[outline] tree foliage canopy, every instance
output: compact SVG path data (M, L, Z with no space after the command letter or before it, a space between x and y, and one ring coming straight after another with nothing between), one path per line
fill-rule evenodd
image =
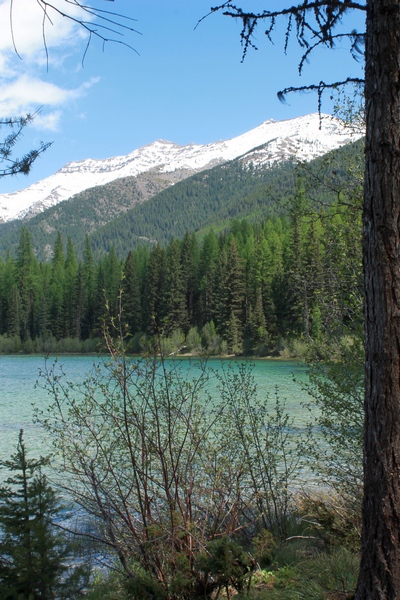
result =
M41 142L37 148L29 151L20 158L13 157L14 146L18 143L26 126L30 124L35 117L35 115L28 114L24 117L10 118L0 121L0 127L12 129L10 133L4 137L2 142L0 142L0 178L7 176L21 174L27 175L29 173L33 163L42 153L48 149L51 143L47 143Z

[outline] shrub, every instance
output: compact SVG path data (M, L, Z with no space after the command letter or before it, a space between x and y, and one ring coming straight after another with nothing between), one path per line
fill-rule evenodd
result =
M228 598L230 598L230 587L240 593L248 583L249 585L250 576L255 564L248 553L246 553L240 545L226 537L208 542L204 551L200 553L196 560L198 568L202 575L202 586L204 589L199 590L199 597L210 596L211 591L217 597L224 587Z
M202 344L202 339L197 327L195 327L190 329L186 337L186 341L187 351L193 354L199 354L203 351Z
M9 337L6 335L0 337L0 352L4 354L10 354L19 353L22 349L22 344L21 340L19 336L13 336Z
M350 501L347 495L343 497L336 493L315 494L311 495L303 493L299 499L300 509L303 515L303 520L307 522L309 530L319 537L326 544L332 546L337 546L344 545L348 548L354 551L358 551L360 547L361 537L361 506L360 502Z
M129 360L113 346L112 360L94 369L82 386L69 387L62 382L56 365L48 369L46 376L48 387L55 399L50 418L45 413L41 418L64 459L61 486L94 518L98 536L119 558L129 590L140 596L144 589L160 588L167 598L192 598L202 578L195 559L215 537L234 534L244 524L240 521L243 509L240 478L231 461L230 448L224 448L224 440L219 441L220 420L224 407L216 405L206 388L208 374L204 365L199 367L193 380L174 363L167 366L161 357Z

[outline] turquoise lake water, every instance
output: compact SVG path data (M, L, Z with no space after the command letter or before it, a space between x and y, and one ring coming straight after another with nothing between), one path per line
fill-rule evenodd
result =
M15 450L20 428L24 429L24 438L31 457L48 454L49 444L41 427L33 422L34 407L45 410L53 401L46 391L36 385L41 371L45 366L45 358L38 356L14 356L0 356L0 460L6 460ZM300 383L306 381L305 366L292 361L259 360L252 361L254 378L259 394L268 394L272 402L277 388L281 400L285 400L288 412L294 420L293 426L301 428L308 416L302 404L309 398L302 388ZM102 360L92 356L62 356L57 359L68 380L77 383L84 380L89 371ZM196 368L190 359L183 359L180 363L180 368L188 373L188 377L194 377ZM212 359L207 362L207 368L219 370L228 366L228 360ZM244 361L231 361L231 365L237 365ZM47 363L52 364L55 359L50 357ZM211 383L215 390L216 384Z

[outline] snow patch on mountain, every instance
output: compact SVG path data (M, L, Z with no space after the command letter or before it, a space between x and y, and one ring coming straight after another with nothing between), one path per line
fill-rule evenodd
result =
M216 142L205 145L191 144L183 146L164 140L158 140L127 155L102 159L89 159L82 161L69 163L55 174L29 187L17 192L0 195L0 222L24 218L42 211L70 198L83 190L108 183L118 178L135 176L150 171L164 173L170 173L180 170L183 178L197 172L251 153L251 161L256 165L271 165L277 162L292 159L308 161L354 140L361 136L349 131L340 120L328 115L311 114L293 119L282 121L269 120L249 132L229 140Z

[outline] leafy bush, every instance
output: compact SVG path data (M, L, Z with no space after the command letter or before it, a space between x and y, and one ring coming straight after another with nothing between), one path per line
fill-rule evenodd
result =
M95 369L82 386L71 388L61 383L61 375L52 367L47 373L48 386L55 398L52 417L42 415L42 419L65 460L61 485L93 516L98 527L98 537L119 556L130 589L138 585L140 572L154 585L160 585L169 598L184 597L173 591L177 587L186 589L189 599L202 577L194 567L196 556L204 550L207 541L241 527L240 518L242 502L236 474L229 466L230 459L218 439L220 417L223 407L217 407L206 389L208 375L203 365L193 381L180 371L177 364L167 368L162 359L155 358L129 361L114 348L113 359Z
M205 589L202 594L203 598L205 591L209 596L211 591L218 597L221 590L225 588L228 599L230 596L230 587L240 593L248 583L255 563L239 544L230 540L226 537L223 537L209 542L203 552L199 554L196 560L198 568L203 573L202 578L205 584Z
M72 338L68 337L60 339L57 343L56 349L56 353L82 353L82 341L77 338Z
M360 547L361 537L361 507L360 503L353 500L349 500L348 496L341 496L338 494L329 493L314 495L303 493L299 501L301 511L303 515L303 520L307 522L309 531L318 536L326 545L335 546L339 546L344 545L348 548L354 551L358 551Z
M248 364L244 363L234 370L230 366L218 376L220 383L220 396L227 409L220 417L220 436L226 449L230 454L230 467L240 474L249 520L253 522L255 534L267 528L278 540L284 540L287 536L295 511L294 496L295 484L300 482L306 460L304 456L308 438L302 439L294 436L292 431L293 423L288 414L277 390L272 402L268 395L262 397L258 395L251 369Z
M209 379L213 373L204 362L196 363L195 376L191 378L176 360L166 364L161 356L129 360L109 335L106 342L111 351L110 360L98 365L80 386L65 384L56 364L44 371L46 386L55 400L49 412L38 416L63 458L61 485L93 518L99 539L118 556L125 578L124 586L139 596L154 586L169 599L193 598L197 593L206 598L212 593L204 570L207 559L215 562L207 564L219 586L242 588L249 569L249 556L237 545L240 541L249 545L252 537L264 527L274 531L278 539L284 539L291 524L293 504L291 487L302 469L298 439L290 441L290 421L277 395L271 410L267 399L258 399L251 370L244 363L237 374L229 368L219 383L220 399L210 392ZM228 582L218 561L228 560L233 559Z
M209 355L213 355L222 354L226 353L226 342L224 347L222 347L222 340L220 336L216 333L216 329L212 320L210 323L207 323L203 326L201 331L202 345L205 351Z
M19 336L10 336L4 335L0 337L0 353L4 354L8 354L19 353L22 349L22 344L21 340Z
M202 346L202 339L197 327L195 327L190 329L186 337L186 341L185 342L187 347L187 351L193 354L201 354L203 349Z

